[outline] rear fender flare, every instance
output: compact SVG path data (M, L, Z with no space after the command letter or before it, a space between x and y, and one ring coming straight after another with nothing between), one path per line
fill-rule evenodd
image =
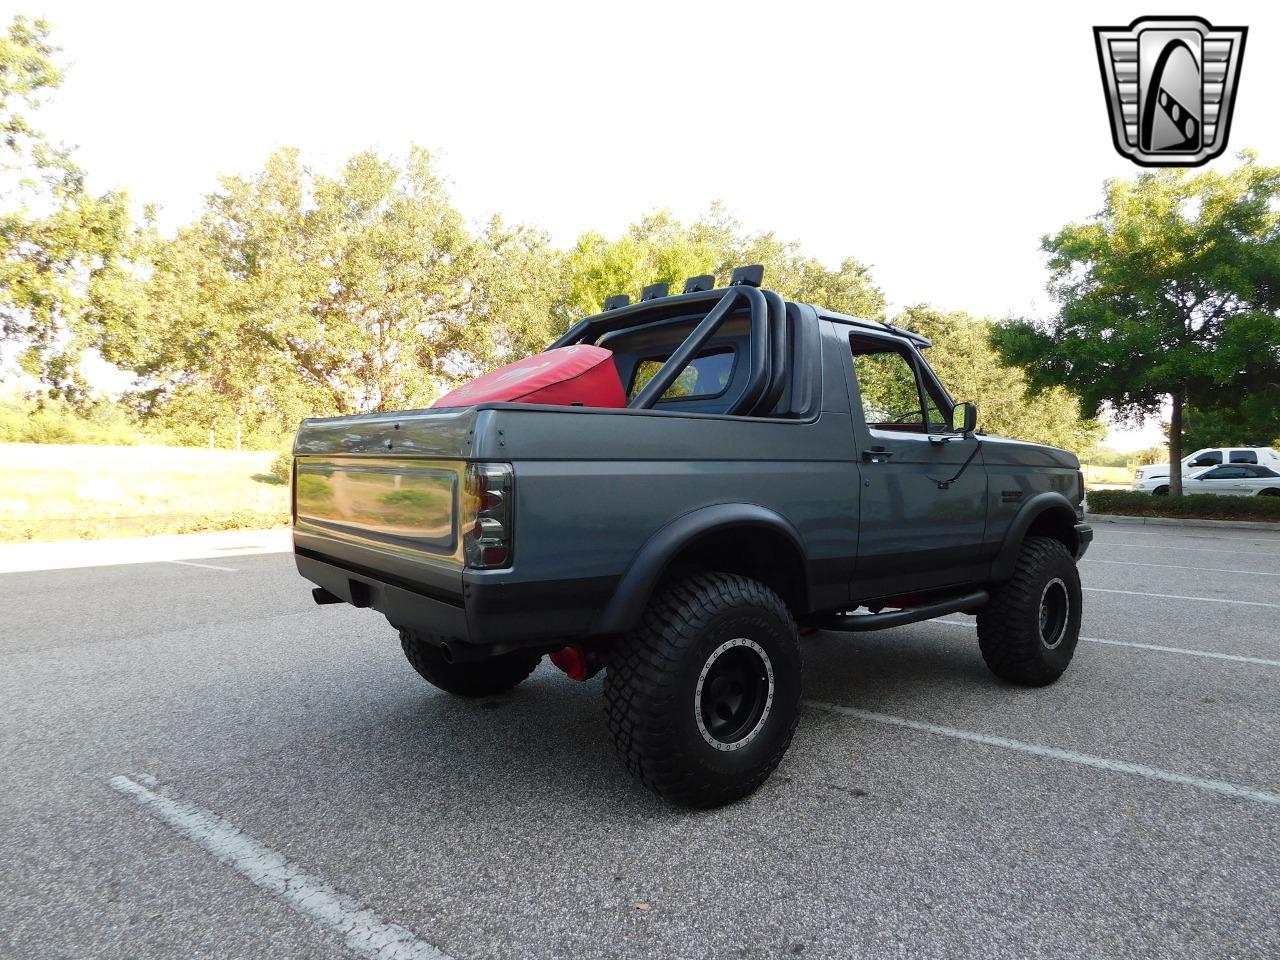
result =
M807 555L799 534L790 522L772 510L751 503L724 503L703 507L674 519L655 532L642 546L621 578L609 601L597 616L591 632L595 634L621 634L635 627L651 597L671 563L686 547L709 534L745 527L764 528L783 536L793 545L802 562ZM803 572L806 594L808 590L808 564Z
M1036 520L1050 513L1060 515L1061 521L1074 531L1075 524L1079 522L1076 509L1064 495L1055 491L1047 491L1035 495L1022 506L1009 528L992 567L992 578L998 581L1008 579L1012 576L1017 559L1028 530ZM1075 553L1077 548L1069 544L1069 548Z

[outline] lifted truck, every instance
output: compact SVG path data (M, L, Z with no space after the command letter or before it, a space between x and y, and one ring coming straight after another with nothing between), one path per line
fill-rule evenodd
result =
M1082 520L1083 483L1077 458L1065 450L977 434L975 405L954 402L921 355L929 340L891 325L841 315L760 289L760 268L740 268L727 289L710 289L710 277L692 278L679 296L649 287L639 303L611 297L604 312L580 321L538 358L482 379L506 387L535 375L553 391L506 390L526 403L487 399L463 405L467 387L433 409L303 421L296 439L293 488L295 561L319 603L345 602L381 612L398 631L406 658L427 681L452 694L489 697L520 684L545 656L580 681L603 669L607 722L623 762L642 783L678 805L716 806L747 795L769 777L791 742L801 704L801 627L869 631L955 613L976 613L980 651L994 675L1014 685L1049 685L1066 670L1077 644L1082 598L1076 565L1093 536ZM572 400L576 375L605 357L583 380L605 376L613 386ZM577 363L557 384L557 365Z

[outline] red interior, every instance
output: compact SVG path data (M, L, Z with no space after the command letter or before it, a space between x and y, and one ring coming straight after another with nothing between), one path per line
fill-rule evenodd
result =
M434 403L434 407L469 406L485 402L514 402L622 408L626 406L626 396L614 362L612 351L592 345L578 344L541 353L494 370L444 395Z

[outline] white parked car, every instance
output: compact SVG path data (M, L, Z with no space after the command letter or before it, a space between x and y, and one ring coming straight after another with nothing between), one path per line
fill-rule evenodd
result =
M1240 447L1238 448L1205 448L1196 451L1182 461L1182 472L1185 479L1190 475L1190 471L1226 464L1259 464L1280 471L1280 453L1269 447ZM1134 489L1138 489L1137 483L1150 479L1169 477L1169 464L1166 462L1139 467L1136 472Z
M1183 494L1212 494L1234 496L1280 496L1280 470L1265 465L1237 463L1198 469L1183 476ZM1168 480L1168 476L1134 480L1132 490L1149 492L1155 495L1167 495L1169 491Z

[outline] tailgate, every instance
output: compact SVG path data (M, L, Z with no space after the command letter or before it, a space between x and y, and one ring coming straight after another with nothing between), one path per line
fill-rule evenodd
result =
M336 562L351 569L431 593L460 596L463 560L459 521L467 457L472 447L476 414L469 410L445 412L419 411L303 421L295 443L294 521L295 545L299 553Z

